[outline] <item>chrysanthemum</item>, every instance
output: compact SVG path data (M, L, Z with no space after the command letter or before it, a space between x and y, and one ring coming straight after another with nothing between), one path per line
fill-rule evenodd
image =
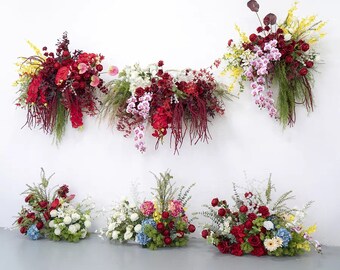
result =
M265 239L264 241L264 245L267 250L271 252L276 250L279 246L278 247L278 243L275 238L276 238L276 237L272 239Z

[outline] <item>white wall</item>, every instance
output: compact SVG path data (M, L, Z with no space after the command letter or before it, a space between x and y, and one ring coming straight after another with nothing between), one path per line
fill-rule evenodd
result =
M246 1L205 0L139 1L114 0L102 1L0 1L1 48L0 113L1 132L0 139L0 226L10 226L23 201L19 193L25 189L25 184L39 181L40 166L49 173L56 172L53 183L58 184L68 183L79 198L91 193L99 207L106 206L112 201L130 193L131 182L138 181L145 197L155 181L149 171L157 173L170 168L178 184L198 183L193 191L192 210L199 210L201 204L208 203L214 196L230 198L232 181L245 182L244 171L249 178L264 179L271 173L279 191L294 190L297 197L295 204L300 206L309 200L316 201L309 212L308 223L318 222L317 238L327 245L340 245L340 235L335 232L340 214L339 205L340 156L339 123L340 116L339 63L338 51L340 18L338 14L340 3L333 1L301 0L298 13L303 16L317 13L323 20L327 20L327 37L320 43L319 50L326 64L318 66L320 73L316 74L314 91L316 104L315 112L307 115L303 108L298 109L296 126L283 131L281 127L256 107L247 91L233 102L228 102L226 115L213 121L211 132L213 139L208 145L202 143L192 147L186 142L179 155L173 155L167 141L158 151L153 150L154 138L148 137L149 152L142 155L134 149L132 139L125 139L120 132L110 130L105 123L101 124L95 119L86 118L84 132L78 132L69 126L63 141L59 148L51 144L52 138L43 134L40 130L20 129L25 121L25 111L15 108L16 89L11 86L17 75L13 64L18 56L27 56L33 54L25 42L27 38L40 47L46 45L51 49L64 30L68 30L72 49L80 48L88 52L100 52L106 56L105 67L114 64L120 67L138 62L144 65L163 59L167 68L208 67L214 59L222 55L229 38L238 38L233 27L236 22L249 34L257 25L256 16L246 8ZM283 19L293 1L279 1L259 0L262 16L271 11Z

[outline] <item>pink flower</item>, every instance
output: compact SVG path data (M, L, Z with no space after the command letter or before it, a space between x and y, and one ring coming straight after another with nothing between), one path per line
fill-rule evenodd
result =
M168 207L170 214L174 217L176 217L183 212L184 212L184 211L181 201L175 200L171 200L169 203Z
M110 66L109 69L108 74L112 76L113 76L117 75L119 71L117 67L115 66Z
M98 85L100 82L99 77L94 75L91 77L91 81L90 85L94 87L98 86Z
M152 215L154 213L155 209L153 202L149 201L145 201L141 204L140 209L143 214L143 215L148 216Z
M79 74L83 74L88 70L88 66L84 63L80 63L78 64Z

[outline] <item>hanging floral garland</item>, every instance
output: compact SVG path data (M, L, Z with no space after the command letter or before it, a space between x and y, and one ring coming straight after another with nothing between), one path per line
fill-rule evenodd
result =
M192 144L196 144L199 140L207 142L211 138L208 126L209 120L217 115L223 115L224 110L222 98L227 96L224 85L217 82L214 77L212 72L212 68L204 69L198 71L189 69L181 71L168 71L163 69L164 62L160 60L157 64L153 64L144 69L137 64L126 68L120 72L118 78L108 83L109 92L103 103L103 116L110 119L111 123L115 123L118 130L124 132L126 137L133 133L135 143L135 147L142 153L146 151L145 139L145 132L148 124L150 124L153 130L152 136L156 138L156 149L163 140L167 133L174 142L174 151L177 153L182 144L185 136L188 132ZM216 66L220 63L216 62Z
M35 50L36 55L28 57L20 57L19 70L19 78L14 84L20 87L17 105L27 110L27 120L26 125L31 128L38 126L47 133L54 134L57 142L60 142L65 131L65 127L69 117L73 128L79 128L83 126L83 113L93 116L97 113L97 104L98 100L96 92L99 90L104 93L107 93L107 89L100 77L100 72L104 69L100 62L105 58L101 54L86 53L76 49L72 54L69 49L69 42L66 31L56 45L57 47L56 53L46 51L48 47L43 47L42 52L36 47L32 43L28 42L31 47Z
M308 112L313 111L314 103L312 91L313 77L312 72L315 68L314 64L318 61L318 55L312 48L315 43L326 34L320 32L326 23L321 21L316 21L316 16L305 17L300 20L294 16L297 3L289 10L286 18L283 23L277 24L277 17L272 13L267 14L264 18L262 23L258 14L259 5L256 0L251 0L247 4L251 11L255 12L260 22L260 26L256 29L257 33L252 33L249 37L236 26L236 28L242 40L236 44L233 40L229 40L226 54L224 55L225 65L224 73L228 73L233 77L233 82L228 90L232 90L238 81L242 92L244 87L243 82L250 81L251 93L255 100L255 104L261 109L266 109L271 117L278 119L283 126L289 125L293 126L296 120L296 104L303 104L306 108ZM274 94L271 88L273 83L277 83L279 88L276 102L274 102Z

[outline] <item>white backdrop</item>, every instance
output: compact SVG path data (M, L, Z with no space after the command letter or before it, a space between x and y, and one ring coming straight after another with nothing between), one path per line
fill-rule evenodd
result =
M106 56L105 67L114 64L120 67L137 62L144 65L164 59L166 68L206 67L223 54L229 38L238 38L234 28L235 22L248 33L257 28L257 18L246 7L246 1L207 0L137 1L119 0L97 1L0 1L1 48L0 113L1 132L0 137L0 209L0 226L10 226L24 199L18 194L25 189L25 184L39 181L40 167L44 167L47 173L56 173L52 184L67 183L80 199L90 193L99 207L108 206L111 201L130 194L131 182L139 182L143 197L148 195L154 180L149 171L157 173L170 168L178 184L198 183L192 191L191 211L195 211L215 197L230 199L233 180L245 184L245 177L264 180L271 172L278 191L294 190L297 197L295 204L301 206L310 199L316 201L309 213L307 224L318 223L317 239L328 245L340 245L340 233L333 233L337 228L339 218L340 142L339 138L340 96L338 81L340 60L338 53L340 18L338 14L340 3L329 0L321 1L301 0L297 14L304 16L314 14L329 22L326 28L328 35L320 42L319 49L325 64L318 67L319 73L315 75L315 112L308 115L303 108L298 108L296 127L284 130L263 111L258 110L247 90L238 100L226 103L227 109L225 117L215 118L210 130L214 139L208 144L189 145L188 140L182 147L179 155L174 155L167 140L156 152L153 148L154 139L150 136L146 139L150 150L143 155L134 149L132 138L126 139L119 132L110 130L105 121L100 126L98 120L86 118L83 133L73 129L69 125L62 144L58 147L52 144L52 137L45 135L39 130L20 129L25 122L25 111L15 108L16 89L11 84L17 77L15 64L17 56L27 56L33 53L25 42L28 38L39 47L47 46L51 51L64 30L68 31L72 49L82 49L88 52L102 53ZM259 0L262 15L273 11L283 20L293 1L281 1ZM104 225L98 221L95 227Z

